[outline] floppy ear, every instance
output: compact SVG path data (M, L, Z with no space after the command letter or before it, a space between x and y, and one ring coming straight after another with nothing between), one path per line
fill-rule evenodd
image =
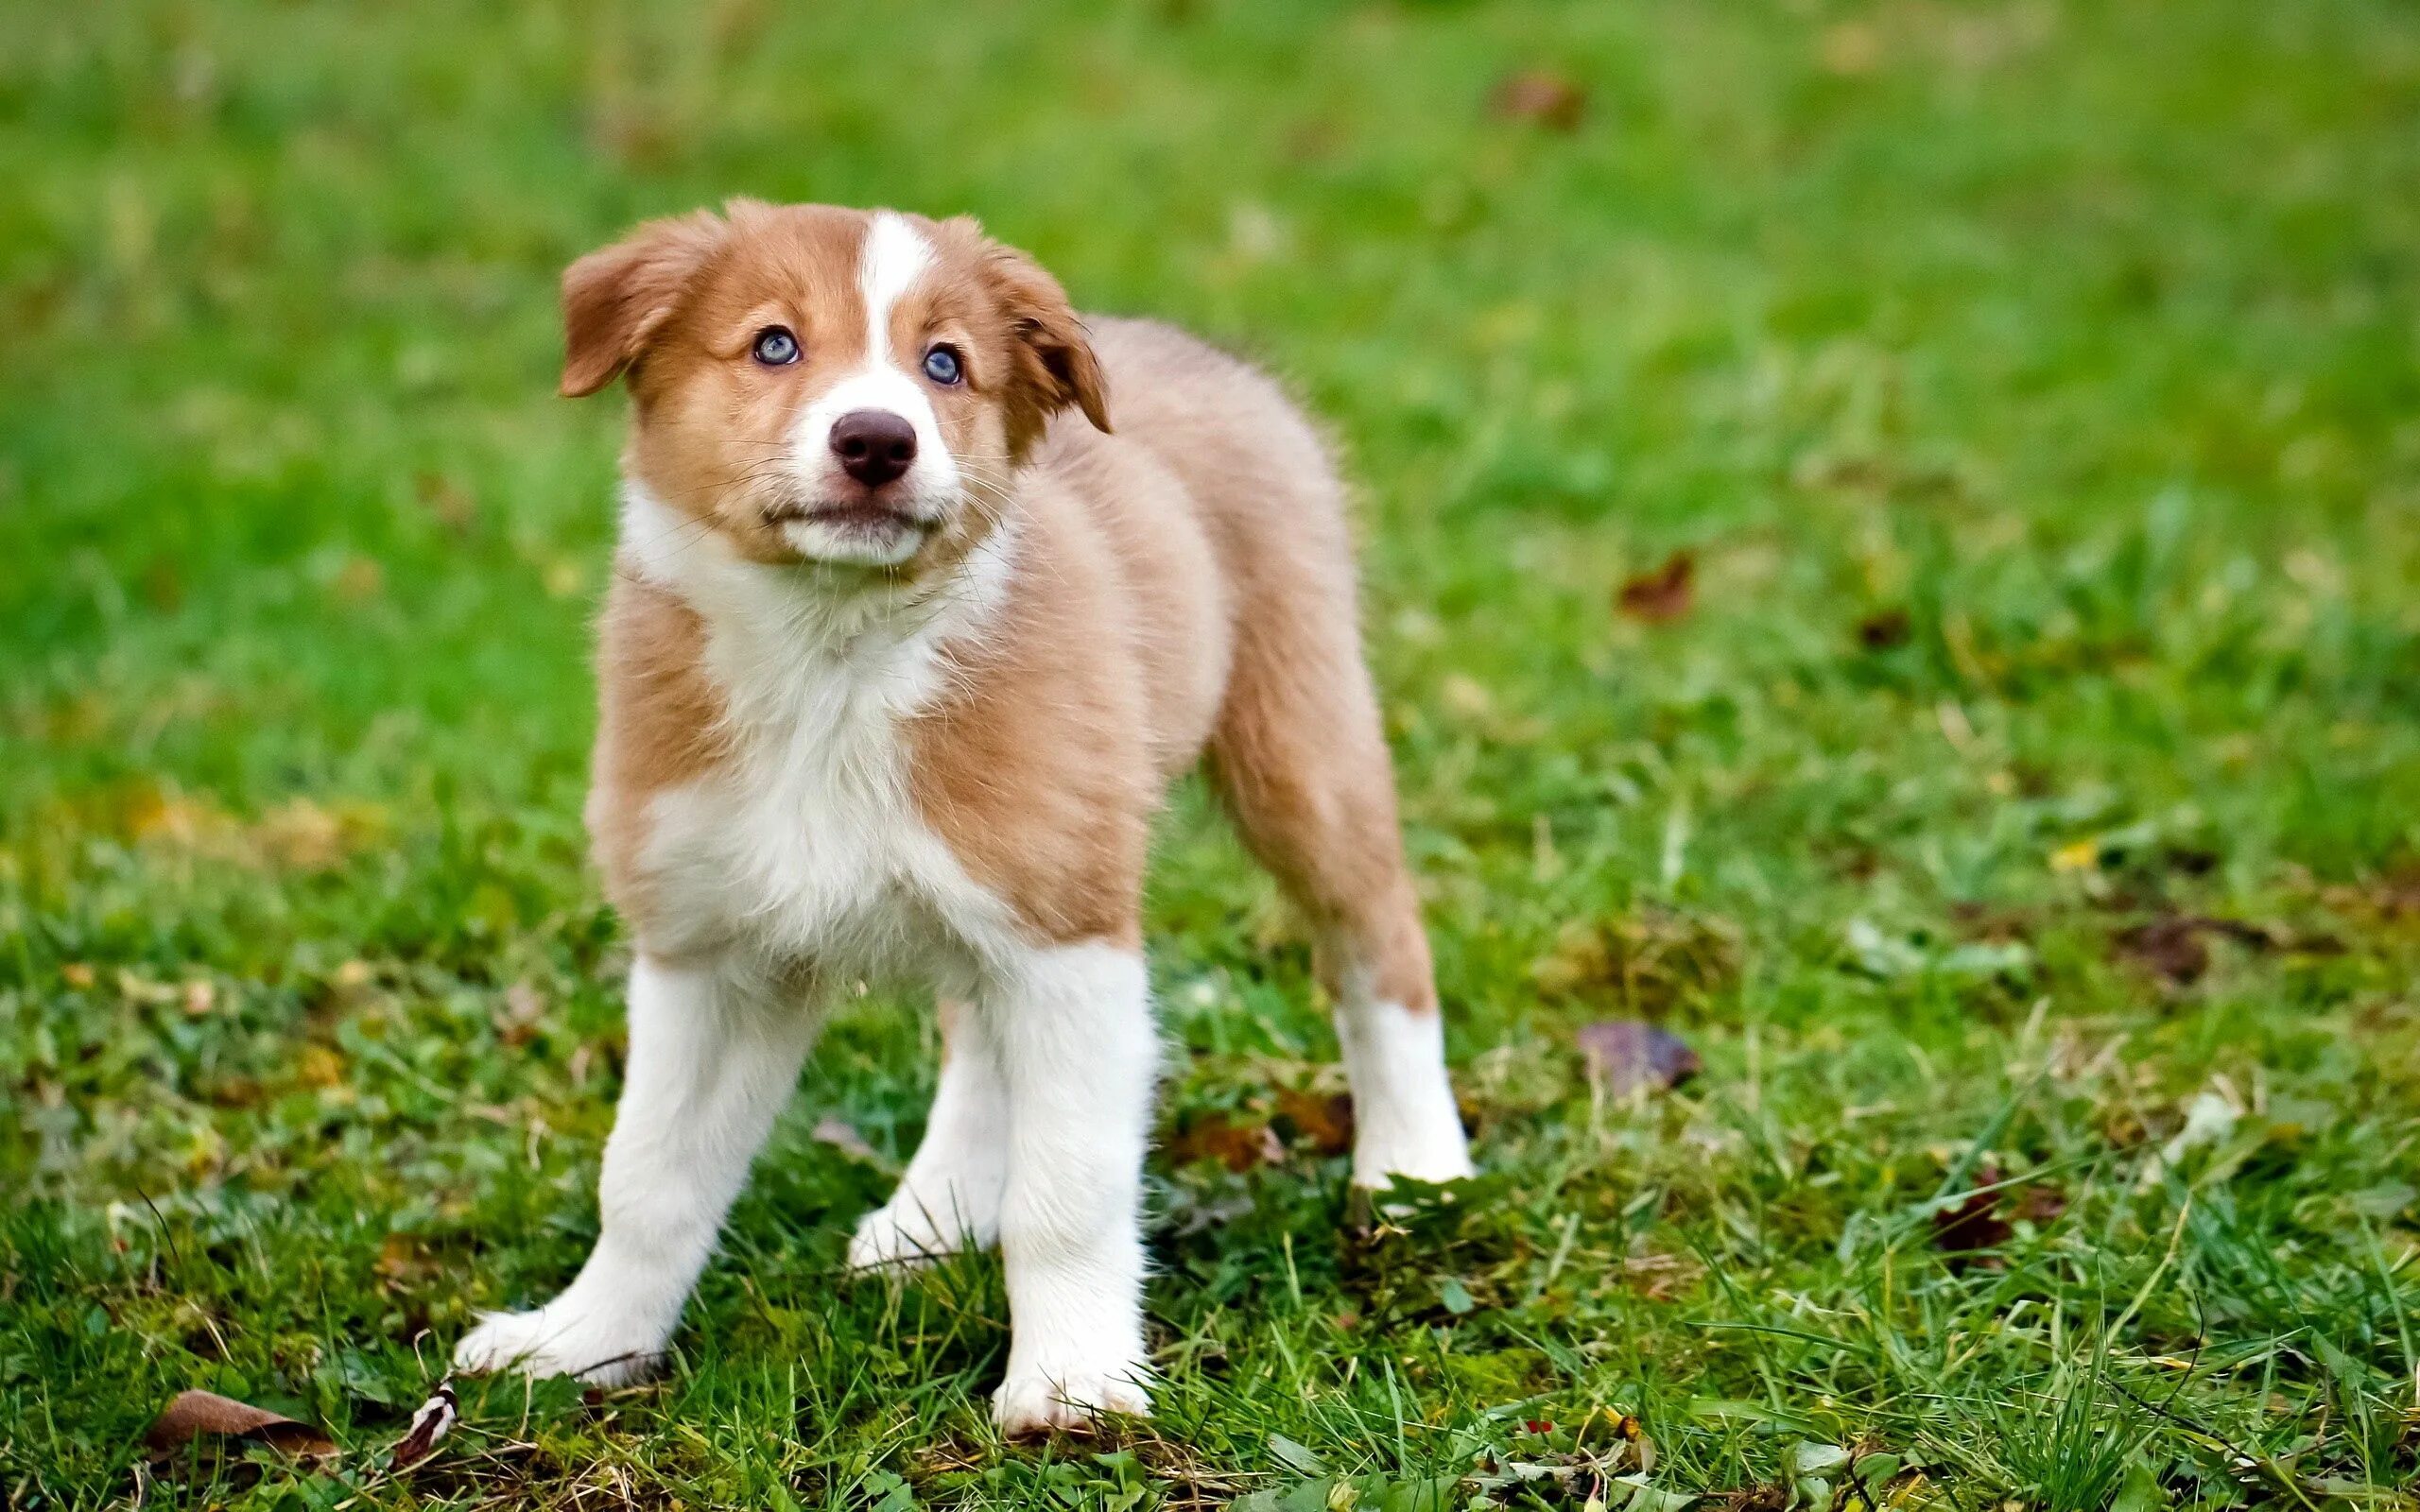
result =
M1015 366L1009 382L1009 436L1011 452L1020 454L1039 436L1047 420L1073 405L1100 432L1110 432L1106 381L1080 323L1059 283L1027 254L994 243L984 250L983 272L1009 320Z
M683 289L721 242L727 223L708 211L647 222L622 241L581 257L565 269L561 284L566 350L559 392L567 397L582 397L604 387L636 360L652 335L674 308Z

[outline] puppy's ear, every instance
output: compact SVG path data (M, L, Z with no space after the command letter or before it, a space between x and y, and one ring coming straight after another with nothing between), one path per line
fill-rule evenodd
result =
M1082 326L1060 284L1027 254L994 243L985 249L981 270L1011 327L1014 368L1009 377L1008 424L1011 451L1021 454L1039 436L1049 418L1073 405L1100 432L1110 432L1106 381Z
M647 222L622 241L581 257L567 268L561 283L566 350L559 392L567 397L582 397L604 387L636 360L652 335L670 314L685 287L722 242L727 223L707 211Z

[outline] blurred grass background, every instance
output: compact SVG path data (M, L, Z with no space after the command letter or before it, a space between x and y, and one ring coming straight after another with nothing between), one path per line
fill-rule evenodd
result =
M0 1500L83 1507L130 1494L139 1431L174 1389L202 1384L326 1422L354 1452L335 1476L226 1465L152 1493L267 1504L545 1503L1130 1504L1342 1493L1574 1505L1627 1462L1573 1435L1593 1407L1634 1415L1659 1450L1654 1495L1787 1498L1805 1444L1855 1454L1824 1493L1923 1504L2156 1505L2390 1496L2414 1473L2420 782L2420 14L2386 0L1367 3L808 7L0 1ZM835 1280L840 1236L913 1141L928 1079L923 1015L872 1007L837 1027L696 1308L670 1383L609 1399L480 1397L449 1457L404 1483L370 1471L471 1312L546 1292L583 1250L614 1083L617 935L580 863L588 619L607 568L619 401L556 401L555 272L633 220L739 194L972 213L1053 266L1086 307L1174 318L1273 366L1331 422L1364 486L1371 629L1490 1192L1406 1236L1344 1231L1340 1164L1295 1120L1286 1162L1239 1174L1182 1157L1334 1082L1299 947L1195 794L1176 805L1154 885L1154 960L1175 1040L1153 1300L1169 1377L1157 1434L1115 1450L1004 1451L980 1424L1005 1336L996 1276L976 1263L898 1291ZM1651 1016L1703 1052L1705 1075L1657 1098L1592 1096L1574 1028ZM1941 1252L1932 1213L1988 1172L2029 1177L1983 1263ZM1688 601L1623 613L1618 590L1685 552ZM871 1160L815 1137L823 1118L864 1131ZM1510 1458L1564 1473L1491 1485Z

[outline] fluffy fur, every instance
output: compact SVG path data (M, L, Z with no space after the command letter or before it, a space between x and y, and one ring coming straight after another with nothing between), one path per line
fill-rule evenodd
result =
M1388 757L1359 647L1342 490L1312 430L1265 376L1174 331L1131 320L1080 321L1049 275L968 221L748 202L648 226L566 272L564 393L588 394L625 375L632 397L618 574L600 629L600 727L589 818L607 888L633 932L629 1072L600 1184L601 1238L572 1285L535 1312L489 1315L457 1349L459 1366L627 1380L660 1355L835 989L873 977L926 983L940 999L947 1052L925 1141L893 1197L860 1224L849 1250L857 1266L905 1265L966 1243L1002 1247L1014 1332L995 1416L1009 1432L1083 1426L1098 1412L1147 1410L1139 1194L1156 1057L1138 920L1149 825L1170 779L1205 757L1245 839L1311 921L1357 1109L1357 1181L1468 1173L1415 896L1401 857ZM895 478L853 474L833 427L869 410L906 422L914 454Z

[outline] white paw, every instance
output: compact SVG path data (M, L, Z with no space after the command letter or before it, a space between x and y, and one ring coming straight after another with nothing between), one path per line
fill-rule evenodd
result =
M1422 1129L1369 1130L1356 1143L1353 1184L1372 1191L1388 1189L1395 1176L1435 1184L1469 1177L1476 1173L1460 1122L1446 1118Z
M883 1206L866 1214L857 1225L847 1250L847 1264L853 1270L911 1269L969 1247L982 1247L987 1241L969 1224L942 1221L904 1190Z
M570 1375L594 1385L622 1385L648 1375L659 1362L665 1340L634 1329L621 1320L586 1314L559 1300L544 1308L518 1314L490 1313L458 1345L454 1354L455 1368L469 1373L510 1370L538 1379Z
M1058 1432L1089 1433L1098 1427L1101 1416L1111 1414L1140 1418L1149 1416L1150 1400L1142 1381L1145 1367L1137 1364L1102 1370L1013 1371L994 1394L994 1416L996 1424L1009 1437Z

